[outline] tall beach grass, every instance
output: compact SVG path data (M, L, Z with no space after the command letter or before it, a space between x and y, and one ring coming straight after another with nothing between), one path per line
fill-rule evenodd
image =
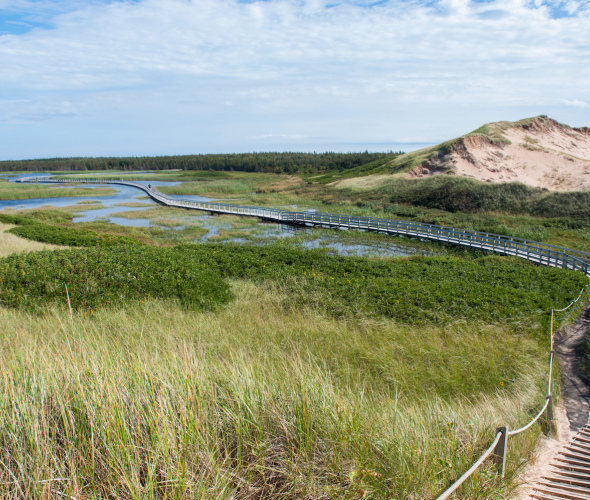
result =
M545 371L544 349L533 339L506 326L459 322L450 326L409 326L382 319L351 321L333 319L309 308L283 308L284 298L249 282L232 282L236 299L218 313L186 311L173 302L153 301L72 314L66 309L50 308L42 316L0 308L0 462L0 498L152 499L211 498L374 498L411 499L432 498L462 473L489 442L497 425L522 425L543 402L541 386ZM499 498L513 490L516 470L531 450L539 433L539 428L511 441L508 479L501 481L485 467L463 488L461 499ZM480 381L491 377L498 381L492 389Z

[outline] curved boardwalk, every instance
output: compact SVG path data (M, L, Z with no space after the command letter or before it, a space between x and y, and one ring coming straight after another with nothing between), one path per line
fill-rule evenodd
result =
M358 229L445 243L474 249L523 258L541 265L576 270L590 277L590 253L507 236L436 225L370 217L359 217L347 215L312 212L295 212L264 207L246 206L218 203L185 201L168 197L160 192L141 183L98 179L58 179L30 177L19 179L19 182L50 183L59 184L68 183L115 184L129 186L143 190L154 200L166 206L207 211L211 213L236 215L256 217L264 220L286 224L345 229Z

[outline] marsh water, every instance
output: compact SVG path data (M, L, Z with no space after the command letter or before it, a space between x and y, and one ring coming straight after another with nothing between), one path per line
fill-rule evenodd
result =
M178 231L190 226L201 226L207 233L195 238L195 242L219 241L241 244L268 244L280 239L290 238L293 244L306 248L322 248L331 253L346 256L364 256L385 257L419 255L428 255L432 253L412 240L391 237L391 241L372 241L359 235L351 238L348 231L333 230L329 231L303 227L249 220L245 223L234 217L221 216L189 211L173 224L167 224L158 219L154 220L136 215L131 218L118 215L130 212L139 212L157 207L157 203L147 197L143 191L128 186L96 184L83 184L88 188L113 188L117 193L110 196L95 196L44 198L37 198L21 200L0 200L0 210L8 209L17 210L47 207L63 208L75 206L74 222L85 222L102 221L124 226L147 227L157 227L172 231ZM174 199L205 202L214 200L201 196L183 196L166 195ZM51 176L43 173L27 174L0 174L0 177L7 177L12 182L21 177L40 176ZM133 181L154 186L171 186L179 182L145 181ZM60 186L66 189L72 189L77 186ZM126 204L136 204L142 206L123 206Z

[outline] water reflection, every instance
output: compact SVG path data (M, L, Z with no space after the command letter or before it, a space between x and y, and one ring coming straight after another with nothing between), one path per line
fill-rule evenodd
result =
M146 196L145 192L133 187L121 185L89 184L80 185L60 186L65 189L72 189L81 187L94 189L99 188L111 188L116 190L116 194L109 196L92 197L87 195L71 197L38 198L14 200L0 200L0 210L7 208L18 210L29 209L37 209L43 207L50 207L61 208L76 205L82 206L88 202L101 203L105 208L91 210L89 205L88 212L74 217L74 222L91 222L97 220L110 220L108 216L118 212L143 210L154 207L158 204ZM9 182L14 182L18 179L28 177L49 177L53 174L45 173L34 173L18 174L4 173L0 176L9 178ZM201 196L184 196L168 195L172 198L190 201L208 202L214 200ZM174 186L180 182L152 181L133 181L144 185L161 186ZM131 202L140 202L145 205L150 205L145 207L124 207L119 204ZM140 226L143 224L126 220L125 226ZM144 222L143 226L149 226L149 222Z
M195 242L220 241L241 244L269 244L284 238L293 238L293 244L305 248L325 248L331 253L346 256L378 256L387 257L421 255L431 255L431 252L408 243L381 241L359 243L343 236L337 230L330 235L313 236L316 230L308 227L262 222L247 224L230 221L227 217L207 214L197 215L199 212L186 211L186 215L175 217L181 224L165 225L162 219L151 220L147 218L129 218L116 216L122 212L136 212L156 207L157 203L147 197L144 192L133 187L121 185L84 184L84 187L95 188L111 187L117 191L114 195L97 197L87 196L75 197L41 198L25 200L0 200L0 210L7 208L18 209L31 209L43 207L65 207L75 205L80 207L81 213L74 216L74 222L104 221L122 226L137 227L155 227L171 231L180 231L185 228L199 226L207 230L207 234L195 239ZM6 177L12 182L20 178L33 176L46 177L52 174L42 173L15 174L5 173L0 175ZM214 200L201 196L167 195L179 200L207 202ZM177 182L153 181L136 181L145 185L166 186L180 184ZM140 203L146 206L134 207L121 205L127 203ZM100 204L100 208L93 208L91 203ZM223 238L219 235L222 230L226 233ZM69 188L79 187L74 185L62 187ZM232 238L232 232L240 234Z

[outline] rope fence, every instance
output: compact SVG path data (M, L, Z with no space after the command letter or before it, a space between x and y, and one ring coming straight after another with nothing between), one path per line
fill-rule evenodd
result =
M506 462L506 458L508 447L508 437L514 436L526 431L534 425L542 415L546 412L552 429L554 429L553 402L553 392L552 381L554 354L554 335L555 314L564 312L569 310L570 313L561 318L560 322L565 321L576 308L575 305L579 303L585 297L590 285L586 285L580 292L577 298L565 307L561 309L551 308L550 312L551 316L550 325L550 345L548 371L548 383L545 403L541 409L531 421L521 428L509 431L507 426L501 427L496 430L496 435L493 442L467 472L466 472L435 500L444 500L450 497L484 462L491 454L497 470L501 477L504 477Z

